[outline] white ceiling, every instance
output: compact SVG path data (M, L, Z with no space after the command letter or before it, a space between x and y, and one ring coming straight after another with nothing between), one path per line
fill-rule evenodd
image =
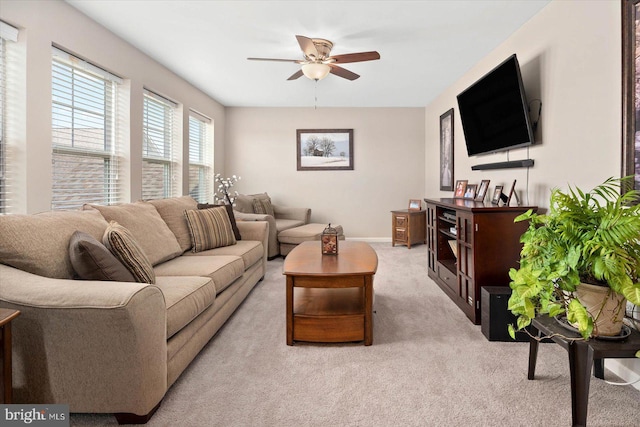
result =
M543 8L551 0L494 0L362 1L298 1L128 0L65 0L70 4L101 24L226 106L259 106L292 107L313 106L317 97L317 107L423 107ZM334 44L332 55L376 50L381 54L381 60L349 64L343 67L361 75L359 79L351 81L332 75L317 83L304 77L291 81L285 80L299 68L296 63L248 61L247 57L302 59L302 55L295 34L331 40Z

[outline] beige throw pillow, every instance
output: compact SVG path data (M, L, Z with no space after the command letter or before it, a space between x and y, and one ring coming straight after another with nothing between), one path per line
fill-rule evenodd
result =
M137 243L142 249L153 266L181 255L183 251L174 234L160 215L155 206L147 202L136 202L110 206L94 205L85 205L83 209L98 209L108 222L115 221L127 229L134 237Z
M103 239L104 244L125 266L133 275L137 282L155 284L155 274L152 265L142 249L135 240L132 234L124 227L114 221L111 221L105 232Z
M185 215L188 223L193 245L192 251L195 253L214 248L236 244L236 241L231 223L225 207L222 206L208 209L192 210L185 211Z

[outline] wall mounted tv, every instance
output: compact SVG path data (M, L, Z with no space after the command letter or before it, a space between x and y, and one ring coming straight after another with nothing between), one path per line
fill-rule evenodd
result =
M469 156L506 150L533 144L534 140L532 127L528 112L528 107L517 56L514 54L457 96L458 103L467 149Z

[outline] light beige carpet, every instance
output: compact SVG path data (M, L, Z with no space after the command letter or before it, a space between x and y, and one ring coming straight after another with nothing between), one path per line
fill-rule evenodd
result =
M266 277L168 392L159 410L147 425L156 426L571 426L570 383L567 353L555 344L542 344L539 351L536 381L527 380L528 343L489 342L482 334L427 276L425 245L393 248L390 244L377 243L372 245L379 255L379 267L375 279L374 344L369 347L353 344L335 345L285 344L285 279L282 275L282 259L270 261ZM630 387L615 387L593 377L591 384L588 422L590 426L640 426L640 391ZM78 415L71 416L71 424L79 426L116 425L115 417L107 415ZM618 379L607 371L604 376L612 380Z

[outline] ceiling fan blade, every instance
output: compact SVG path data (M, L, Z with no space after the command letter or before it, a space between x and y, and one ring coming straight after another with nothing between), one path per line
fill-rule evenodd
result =
M299 63L303 62L299 60L287 59L265 58L255 58L251 57L246 59L249 59L247 60L266 61L270 61L287 62Z
M316 48L311 38L299 35L296 35L296 38L299 44L301 49L306 56L312 58L318 58L318 53Z
M297 79L303 75L303 74L302 70L298 70L297 72L290 76L287 80L293 80Z
M331 64L327 64L331 67L330 72L331 73L338 76L352 81L358 79L360 76L357 74L336 65Z
M346 54L332 56L328 59L331 59L336 63L342 64L343 63L349 63L367 61L380 59L380 54L376 51L371 51L369 52L362 52L358 53Z

